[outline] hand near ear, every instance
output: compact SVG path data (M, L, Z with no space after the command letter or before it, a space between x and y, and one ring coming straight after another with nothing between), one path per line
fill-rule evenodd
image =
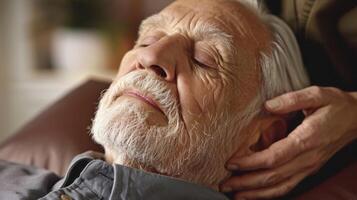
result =
M222 192L235 191L235 199L244 199L271 198L281 196L287 193L306 177L320 169L322 165L344 146L357 138L357 92L351 93L344 92L335 88L326 88L313 86L301 90L285 94L271 100L266 103L267 110L273 113L282 114L300 110L304 111L305 117L302 123L285 138L274 143L266 149L245 157L234 157L228 161L227 166L230 170L252 171L240 176L232 177L221 185Z

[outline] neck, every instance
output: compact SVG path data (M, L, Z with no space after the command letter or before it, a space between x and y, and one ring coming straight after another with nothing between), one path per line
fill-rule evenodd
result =
M158 172L156 171L154 167L147 166L141 163L127 158L127 156L120 155L116 155L111 152L106 150L105 155L105 161L111 164L115 164L122 165L128 167L139 169L147 172L156 173L163 175L165 175Z
M190 179L190 176L192 176L192 173L185 173L178 175L173 175L162 173L156 170L154 166L148 166L144 164L127 158L127 156L123 155L116 155L111 152L106 150L105 153L105 161L111 164L116 164L132 168L138 169L143 171L157 174L174 178L180 179L188 182L193 183L200 185L202 185L216 191L219 191L219 187L218 184L206 184L195 182Z

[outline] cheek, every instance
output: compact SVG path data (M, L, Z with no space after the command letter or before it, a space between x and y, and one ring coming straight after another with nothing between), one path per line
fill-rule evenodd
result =
M217 80L212 80L208 77L203 79L202 76L198 76L193 73L186 76L182 75L177 77L177 87L179 95L182 112L182 116L187 126L195 126L197 121L200 124L207 124L213 116L219 112L223 105L225 106L223 102L225 97L223 85Z
M203 109L204 113L209 112L208 114L213 114L219 112L225 105L225 101L227 101L229 97L226 91L226 86L221 79L217 73L215 76L212 76L206 72L198 74L197 74L194 78L192 82L192 93L195 95L196 99Z

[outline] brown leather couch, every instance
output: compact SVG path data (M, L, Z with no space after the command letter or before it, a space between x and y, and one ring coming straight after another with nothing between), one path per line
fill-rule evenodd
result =
M94 81L88 81L72 91L64 97L56 102L34 119L27 124L12 137L7 140L0 145L0 159L36 166L52 170L58 174L63 175L72 158L77 154L81 153L88 150L102 151L101 147L93 142L89 135L89 127L102 91L109 87L109 83Z

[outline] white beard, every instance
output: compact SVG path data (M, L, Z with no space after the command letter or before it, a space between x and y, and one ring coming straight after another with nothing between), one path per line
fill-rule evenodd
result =
M210 187L215 187L229 174L224 167L225 162L232 153L232 146L230 141L233 141L232 125L227 116L223 116L226 112L222 112L213 116L204 125L197 122L192 122L193 126L187 131L180 115L179 106L177 100L170 90L165 82L159 80L152 74L142 71L136 71L128 74L112 85L103 97L101 101L95 118L93 122L92 133L95 141L104 146L106 151L114 153L114 162L118 164L122 164L133 167L146 169L153 168L159 173L183 179L192 182ZM168 121L167 126L150 125L147 123L149 115L148 111L143 108L143 106L129 99L123 99L118 103L112 101L127 88L133 88L147 94L150 94L162 109L166 116Z

